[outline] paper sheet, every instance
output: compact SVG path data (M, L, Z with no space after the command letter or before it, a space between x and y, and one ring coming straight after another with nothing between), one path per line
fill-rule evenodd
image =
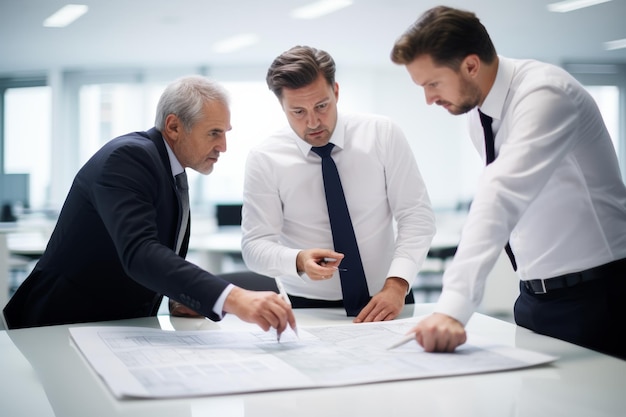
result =
M400 338L414 325L415 321L409 319L387 322L299 328L300 340L291 332L284 333L279 344L276 340L276 333L259 331L248 332L219 330L197 331L177 331L132 327L70 327L71 337L90 364L118 398L129 397L159 398L225 394L318 387L325 387L478 373L516 369L547 363L557 359L551 356L510 347L494 345L469 334L467 343L450 354L424 352L416 342L410 342L393 350L386 349L391 343Z

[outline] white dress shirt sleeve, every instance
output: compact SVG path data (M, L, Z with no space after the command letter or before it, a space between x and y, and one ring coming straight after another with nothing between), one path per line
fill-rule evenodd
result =
M496 160L484 169L466 222L455 258L443 275L444 289L438 302L435 311L447 314L466 324L473 312L478 308L483 296L486 279L516 225L529 206L545 186L558 166L577 143L575 131L579 126L576 109L577 103L558 86L550 86L543 82L513 100L503 116L507 118L506 132L503 128L496 135ZM471 122L478 123L478 116L472 114ZM515 254L514 242L510 243Z

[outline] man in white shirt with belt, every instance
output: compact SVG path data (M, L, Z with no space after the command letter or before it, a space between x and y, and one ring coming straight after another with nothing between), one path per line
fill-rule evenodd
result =
M436 7L424 13L395 43L391 55L392 62L405 65L414 83L424 88L427 103L441 105L454 115L468 113L471 138L480 154L485 155L488 164L481 177L455 258L444 274L444 288L433 314L414 327L417 341L428 351L452 351L466 340L464 326L481 301L486 278L504 246L510 244L521 283L514 311L516 323L534 331L617 356L626 358L626 346L621 341L626 316L623 301L626 291L626 189L622 180L614 147L594 100L574 78L558 67L531 60L516 60L498 56L485 28L473 13L445 7ZM481 118L492 120L492 130L495 138L494 155L489 159L486 128L481 127Z
M369 293L365 299L366 305L353 314L355 322L391 320L399 314L406 300L412 297L411 286L426 256L435 231L434 216L428 195L410 146L399 127L385 117L371 115L339 114L337 108L339 88L335 80L335 63L327 52L305 46L296 46L277 57L268 70L267 84L277 97L290 125L272 135L250 152L246 166L242 218L242 245L243 257L248 267L256 272L273 277L279 277L295 307L342 306L342 286L339 277L348 259L334 248L322 174L321 161L314 148L333 143L332 157L336 164L354 229Z

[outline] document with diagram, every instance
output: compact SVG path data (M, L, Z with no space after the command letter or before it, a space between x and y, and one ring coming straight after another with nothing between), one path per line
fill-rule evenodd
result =
M395 341L402 338L414 324L414 319L385 322L298 328L298 337L292 332L285 332L278 343L275 332L213 330L175 331L136 327L70 327L71 338L90 364L116 397L162 398L213 395L347 385L481 373L517 369L548 363L557 358L539 353L502 345L495 345L468 333L468 343L461 346L453 353L426 353L414 340L392 350L386 349Z

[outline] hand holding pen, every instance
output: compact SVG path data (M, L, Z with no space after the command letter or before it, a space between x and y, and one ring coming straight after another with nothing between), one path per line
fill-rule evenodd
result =
M315 281L320 280L326 280L332 278L336 272L344 270L346 269L338 267L345 256L341 253L326 249L320 249L316 248L314 249L303 250L298 253L296 260L296 265L299 272L304 272L310 279Z
M291 307L291 302L285 290L281 280L279 279L281 278L276 277L275 279L279 292L279 294L287 304ZM297 330L297 326L294 324L295 325L291 327L298 338L299 338L298 332ZM277 329L277 341L280 342L280 338L281 334Z

